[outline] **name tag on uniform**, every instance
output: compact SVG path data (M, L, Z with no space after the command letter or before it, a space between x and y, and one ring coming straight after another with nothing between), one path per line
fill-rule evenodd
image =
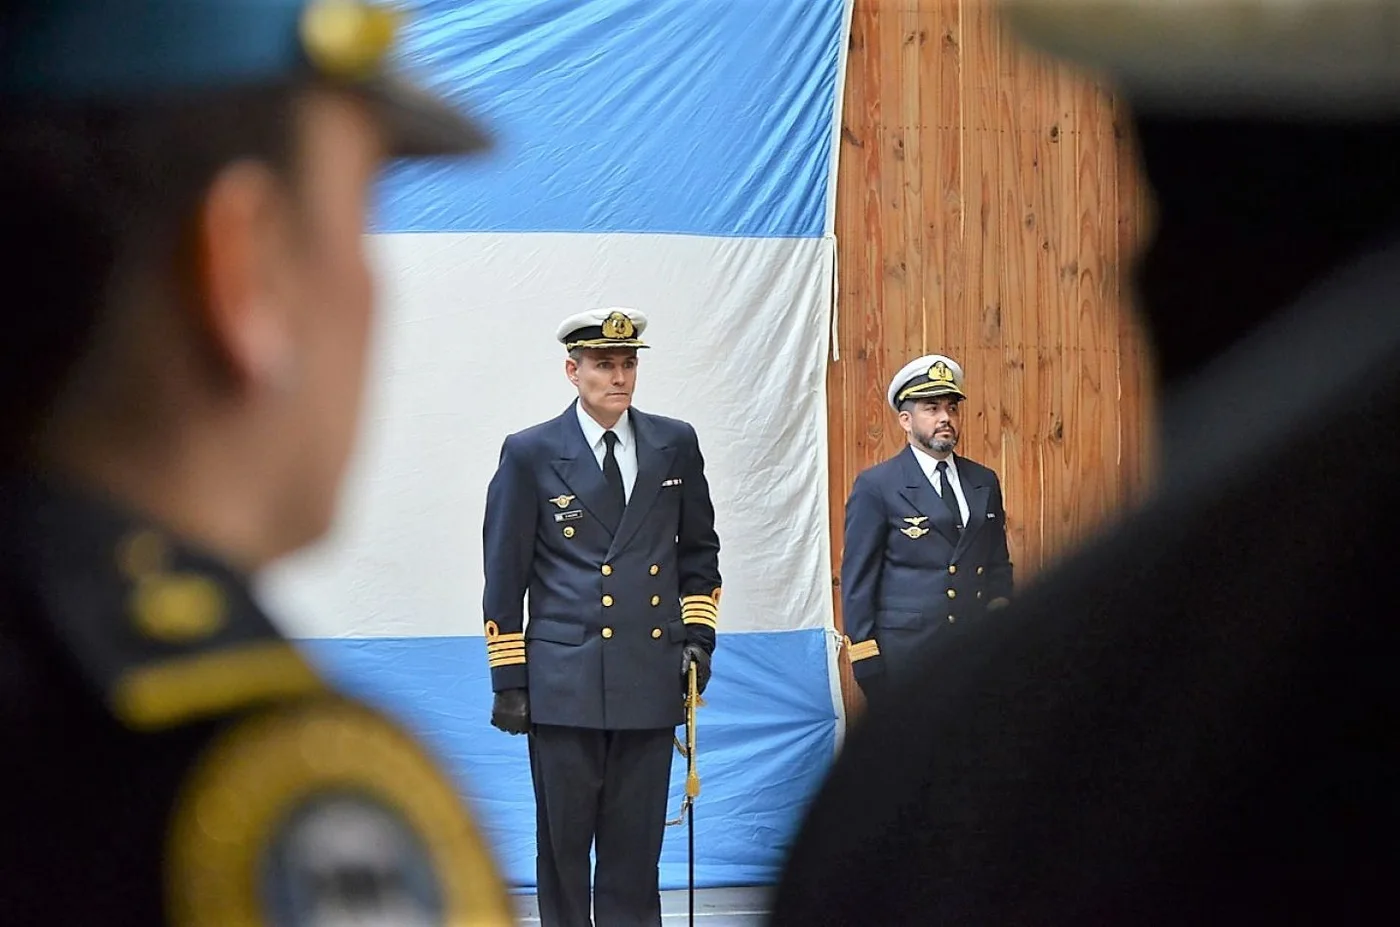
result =
M664 481L660 484L662 488L682 485L682 478L673 478Z
M582 518L584 514L582 510L573 510L565 512L554 514L555 522L560 522Z

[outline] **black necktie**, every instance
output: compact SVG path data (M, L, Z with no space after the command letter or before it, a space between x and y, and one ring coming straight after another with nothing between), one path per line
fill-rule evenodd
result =
M613 514L611 530L615 533L626 504L625 491L621 472L615 453L615 449L619 439L613 431L605 431L603 437L606 449L603 465L603 473L609 492L609 500Z
M949 469L946 461L938 461L936 468L940 482L941 498L951 514L955 525L961 530L963 526L961 511L949 478Z

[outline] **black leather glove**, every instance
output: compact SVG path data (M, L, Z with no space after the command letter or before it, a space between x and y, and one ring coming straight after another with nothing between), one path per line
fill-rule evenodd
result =
M530 716L528 690L523 688L499 691L495 693L491 722L494 727L509 734L527 734L530 729Z
M697 644L689 643L684 646L683 651L681 668L682 680L682 693L688 693L688 675L690 663L694 661L697 668L697 692L703 694L711 675L711 656L704 648Z

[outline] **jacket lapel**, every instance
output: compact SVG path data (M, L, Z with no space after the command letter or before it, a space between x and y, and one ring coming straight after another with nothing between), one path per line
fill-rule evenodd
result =
M558 457L552 461L552 466L574 495L576 500L607 530L609 524L605 509L600 503L607 489L602 470L587 443L577 419L573 404L556 421L560 439Z
M948 539L955 546L960 540L956 525L920 466L913 447L908 447L901 455L901 466L906 484L900 495L921 515L927 516L931 525Z
M958 472L960 484L968 505L968 522L962 534L960 547L966 546L985 523L987 506L990 495L990 487L982 477L980 471L974 473L965 460L959 459Z
M637 456L638 470L631 495L609 553L610 557L627 546L654 506L663 480L667 477L674 457L674 449L664 443L656 433L653 420L633 408L630 415Z

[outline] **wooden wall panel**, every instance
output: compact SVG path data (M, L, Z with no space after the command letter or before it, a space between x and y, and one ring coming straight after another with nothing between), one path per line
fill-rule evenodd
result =
M1024 47L1003 27L990 0L856 0L850 42L837 192L836 228L840 278L838 340L841 357L829 367L831 496L836 599L845 497L859 471L898 452L906 439L883 399L888 380L908 359L934 351L950 354L965 367L968 393L960 451L995 468L1003 481L1017 582L1022 585L1145 492L1150 479L1152 372L1135 320L1123 271L1142 240L1149 214L1148 195L1139 181L1125 115L1113 96L1073 69ZM844 656L842 670L848 709L860 709Z

